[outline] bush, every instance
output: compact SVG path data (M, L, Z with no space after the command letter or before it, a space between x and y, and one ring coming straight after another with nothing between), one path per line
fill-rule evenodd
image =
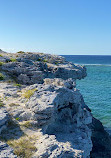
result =
M15 83L14 82L14 86L19 87L21 87L21 84Z
M22 96L28 99L33 95L35 91L37 91L36 87L35 89L27 90Z
M3 101L0 99L0 107L3 107L4 105Z
M19 118L18 116L16 119L17 121L21 119Z
M1 72L0 74L0 80L4 80L5 77L4 76Z
M20 51L16 53L24 54L26 52L22 51Z
M43 62L48 62L48 60L46 59L44 59Z
M0 62L0 65L1 67L4 63L5 62Z
M0 54L0 57L2 57L4 56Z
M10 61L12 62L16 62L17 60L13 58L11 58Z

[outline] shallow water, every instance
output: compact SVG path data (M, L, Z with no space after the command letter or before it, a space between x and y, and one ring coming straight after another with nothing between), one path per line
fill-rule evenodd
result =
M77 88L79 89L83 96L86 104L89 106L92 111L93 115L101 121L105 127L111 128L111 56L65 56L66 60L74 62L74 63L83 64L86 66L87 70L87 77L81 80L77 80Z

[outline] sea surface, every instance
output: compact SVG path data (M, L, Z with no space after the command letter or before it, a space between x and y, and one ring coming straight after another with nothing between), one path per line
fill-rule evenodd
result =
M111 56L96 56L90 55L92 56L84 55L64 55L67 61L71 61L71 62L83 65L85 65L87 69L87 77L81 80L78 80L77 83L77 87L80 91L84 98L85 102L90 108L92 110L93 116L100 120L107 129L111 129Z

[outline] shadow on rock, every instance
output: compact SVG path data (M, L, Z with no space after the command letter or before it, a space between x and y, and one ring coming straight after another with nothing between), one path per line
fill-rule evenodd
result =
M4 130L2 132L0 136L0 140L5 141L5 142L9 140L15 139L19 139L20 137L24 135L24 133L21 129L18 123L10 117L7 124L7 128Z

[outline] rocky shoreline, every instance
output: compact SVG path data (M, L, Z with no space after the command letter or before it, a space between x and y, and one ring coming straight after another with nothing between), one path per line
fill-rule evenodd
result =
M72 63L66 61L63 57L54 55L39 53L24 52L12 53L7 53L0 50L0 157L12 157L38 158L42 157L49 158L71 158L75 157L80 158L95 158L104 157L111 158L111 139L108 134L104 129L101 123L92 116L91 111L85 103L83 98L78 89L76 89L76 79L82 79L87 76L86 69L84 66L76 65Z

